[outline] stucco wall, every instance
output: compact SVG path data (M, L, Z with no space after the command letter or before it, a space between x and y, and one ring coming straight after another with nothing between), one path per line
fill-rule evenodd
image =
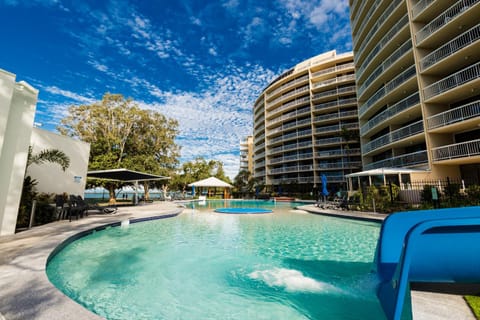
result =
M30 145L32 146L34 154L46 149L57 149L62 151L70 158L70 166L64 172L58 164L46 163L39 165L31 165L28 169L27 173L38 182L36 187L38 192L52 193L59 194L65 192L69 194L82 195L83 197L86 182L90 145L87 143L80 141L48 131L37 128L33 128Z

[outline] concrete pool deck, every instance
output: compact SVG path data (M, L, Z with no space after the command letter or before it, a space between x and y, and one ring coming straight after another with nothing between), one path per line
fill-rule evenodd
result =
M83 231L130 219L164 216L181 213L183 209L178 203L170 202L154 202L156 203L131 207L121 207L114 215L100 215L90 214L88 217L70 222L66 220L56 222L41 226L13 235L0 237L0 320L29 319L47 320L66 319L77 319L81 320L102 319L101 317L89 311L66 296L53 286L48 280L45 269L48 257L57 246L67 239ZM448 295L419 291L412 291L412 298L414 319L475 319L462 297L458 295ZM300 208L308 212L320 214L328 214L336 216L363 217L368 219L377 218L384 220L377 214L342 211L324 210L311 205Z

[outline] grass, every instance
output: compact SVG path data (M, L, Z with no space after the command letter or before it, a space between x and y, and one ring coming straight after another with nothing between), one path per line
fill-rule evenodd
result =
M465 296L465 298L468 304L472 310L474 314L477 319L480 319L480 296Z

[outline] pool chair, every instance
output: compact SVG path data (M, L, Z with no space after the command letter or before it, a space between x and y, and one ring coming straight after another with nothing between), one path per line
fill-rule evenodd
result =
M80 209L80 213L83 218L84 213L87 217L90 210L98 211L98 212L106 214L112 214L116 212L118 207L114 206L104 206L106 207L96 205L88 204L81 196L77 195L78 196L72 196L75 200L75 202Z

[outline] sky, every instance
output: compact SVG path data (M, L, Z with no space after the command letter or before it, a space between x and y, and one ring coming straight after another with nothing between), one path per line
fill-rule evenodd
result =
M233 179L239 169L239 142L253 133L253 104L263 90L275 77L304 60L331 50L341 53L352 50L348 0L155 0L68 1L64 0L0 0L0 38L2 42L0 53L0 68L17 75L16 81L26 81L39 91L35 121L41 128L55 132L60 120L68 114L68 108L73 105L89 104L101 99L106 92L119 93L134 100L141 108L154 110L179 121L179 134L176 141L181 148L181 163L200 157L223 162L226 175Z

